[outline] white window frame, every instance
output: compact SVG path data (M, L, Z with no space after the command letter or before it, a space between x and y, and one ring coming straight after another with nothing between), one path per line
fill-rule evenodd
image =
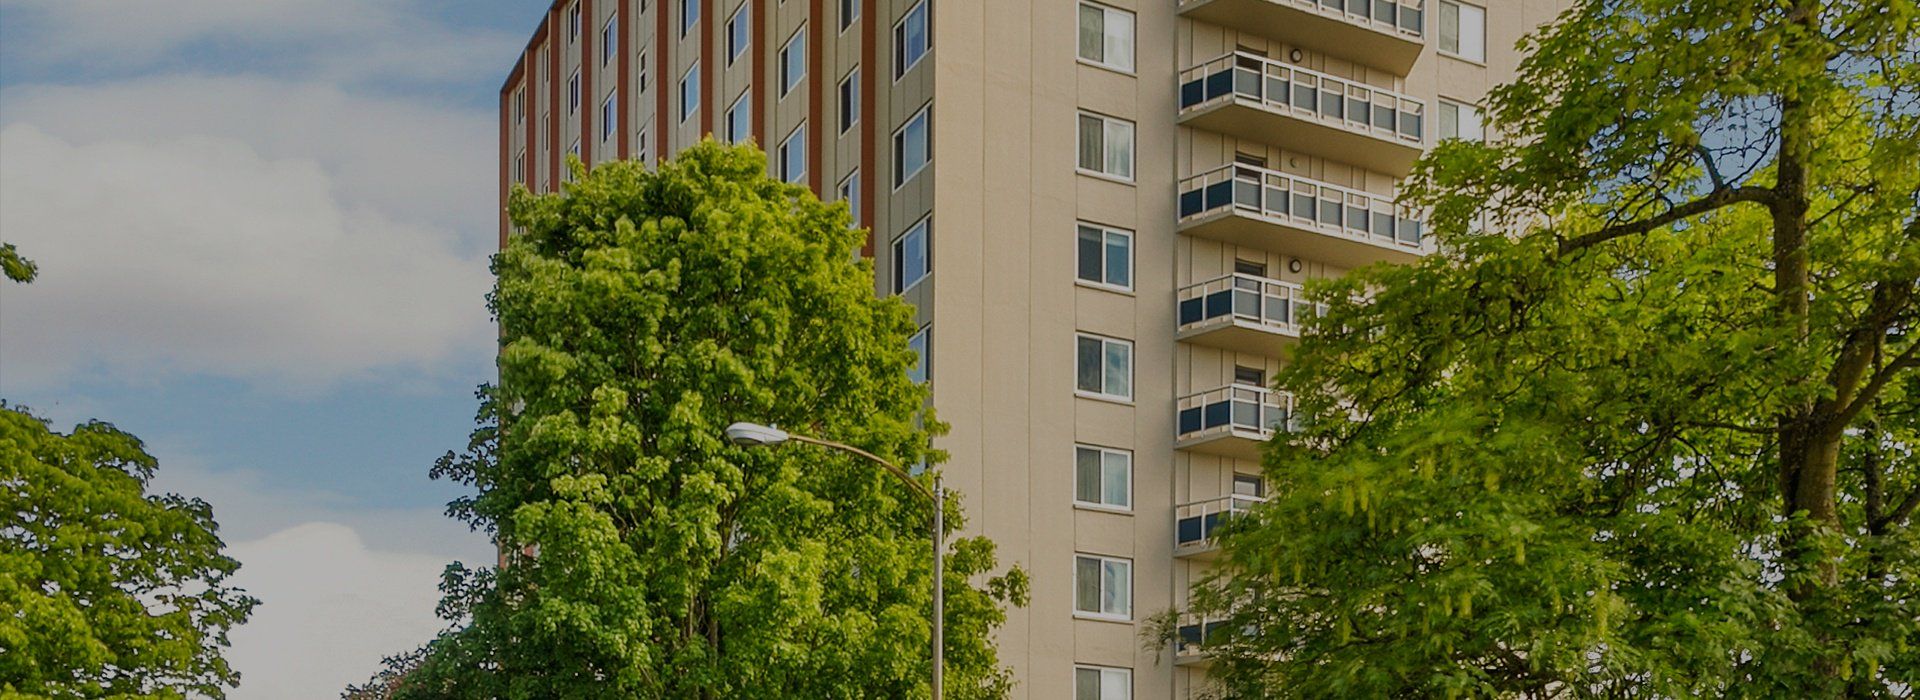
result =
M779 55L780 97L784 98L803 82L807 77L806 34L807 26L803 23L783 45Z
M527 184L526 179L526 165L527 149L521 148L516 155L513 166L513 182L519 184Z
M729 143L741 144L752 137L751 130L751 88L748 88L730 105L725 114L725 134ZM740 132L736 134L736 120L739 120Z
M893 26L892 33L894 73L893 79L896 83L920 63L931 50L931 18L927 0L921 0L901 14L900 18ZM917 12L922 28L921 35L924 43L918 55L907 60L906 36L904 30L907 23Z
M1133 563L1131 559L1079 552L1075 553L1073 573L1074 587L1073 615L1077 618L1122 622L1132 622L1133 600ZM1080 581L1080 562L1084 560L1098 561L1101 580L1097 586L1097 597L1103 600L1108 597L1107 590L1108 564L1119 564L1124 566L1126 578L1126 589L1123 603L1125 612L1111 612L1103 610L1083 610L1080 605L1079 595Z
M617 133L618 109L618 90L616 87L603 101L601 108L602 127L601 132L601 141L604 143L612 139Z
M576 138L572 142L567 151L569 155L575 159L583 159L582 145L580 139ZM561 167L562 179L563 182L573 182L573 174L569 163Z
M728 57L725 65L731 67L748 48L751 42L751 29L753 0L745 0L727 23L727 47ZM736 38L736 33L742 35Z
M1478 106L1468 102L1441 97L1437 100L1435 116L1435 128L1437 139L1456 138L1467 141L1482 142L1486 139L1484 115ZM1473 133L1469 135L1461 133L1464 122L1461 117L1469 112L1472 116ZM1454 133L1449 135L1444 127L1446 116L1449 109L1453 110Z
M577 67L569 77L567 90L568 98L568 114L572 115L577 113L582 99L581 72Z
M931 351L931 324L929 323L916 331L909 339L908 343L909 349L913 349L916 344L920 345L921 350L915 350L916 354L915 366L909 369L909 378L918 384L925 384L931 382L933 373Z
M1081 109L1076 115L1075 141L1076 171L1085 175L1132 184L1137 170L1137 125L1133 121ZM1084 120L1088 118L1098 119L1101 125L1101 163L1098 169L1087 167L1079 162L1080 129L1085 128ZM1126 143L1127 169L1124 174L1110 171L1113 166L1111 157L1114 147L1110 139L1114 138L1117 130L1124 128Z
M894 176L893 191L898 191L930 165L932 156L931 143L930 102L905 121L894 131L892 135ZM902 170L904 148L902 138L916 122L922 122L921 130L925 137L924 156L919 165L909 172Z
M1076 396L1100 400L1131 404L1134 398L1134 381L1136 373L1135 348L1134 343L1129 340L1083 332L1076 332L1074 348L1074 388ZM1079 388L1080 369L1079 344L1082 339L1098 340L1101 344L1100 361L1101 377L1099 390L1090 390ZM1108 392L1110 384L1106 375L1108 348L1115 345L1126 348L1126 378L1125 382L1126 394Z
M791 183L804 183L807 177L806 130L808 125L803 121L782 140L779 149L779 162L781 180ZM798 173L788 173L797 160ZM797 139L798 151L792 148Z
M1132 293L1135 268L1135 232L1084 220L1079 220L1074 227L1075 243L1075 280L1078 285L1126 293ZM1094 229L1100 233L1100 256L1101 280L1089 280L1081 276L1080 265L1080 237L1083 228ZM1108 250L1112 238L1118 236L1126 241L1126 262L1127 284L1122 285L1106 281L1111 279Z
M524 124L526 115L525 110L525 101L526 87L516 89L513 102L513 107L516 124Z
M857 167L840 180L837 186L837 192L840 199L848 203L850 216L856 229L864 227L860 205L860 184L861 172Z
M618 42L617 25L619 17L617 10L603 26L601 34L602 43L601 50L601 66L605 68L618 53Z
M699 62L695 61L691 67L683 74L679 84L680 117L679 122L684 124L693 116L697 114L703 97L700 93L700 87L698 83L700 66ZM691 96L688 89L692 90Z
M681 22L680 31L680 37L685 38L701 19L701 6L705 0L681 0L680 5Z
M1080 697L1080 672L1085 671L1095 672L1100 685L1098 693L1101 700L1133 700L1133 686L1132 669L1085 664L1074 664L1075 678L1073 684L1074 697ZM1119 695L1111 694L1106 685L1111 682L1118 682L1122 691Z
M568 44L571 45L577 43L583 27L582 6L580 2L574 2L569 11L568 26Z
M1487 37L1486 24L1487 9L1483 6L1454 0L1440 0L1436 16L1435 46L1441 55L1484 65L1486 58ZM1454 23L1453 32L1457 46L1451 50L1444 46L1445 25L1449 6L1454 10ZM1466 21L1469 11L1478 17L1477 24ZM1474 32L1467 31L1470 25L1474 27Z
M839 30L842 35L860 18L862 0L838 0L839 10Z
M647 91L649 71L646 52L642 51L638 55L635 66L635 73L637 77L636 86L637 94L643 94Z
M933 267L931 241L931 215L920 219L908 227L892 241L890 248L893 271L893 286L895 294L904 294L918 285L931 275ZM917 233L920 237L922 253L922 267L911 282L907 281L902 247L905 242Z
M1131 512L1134 501L1134 451L1085 443L1075 443L1072 455L1074 472L1074 491L1073 502L1076 507L1124 513ZM1090 451L1096 454L1099 460L1098 478L1101 482L1094 487L1102 500L1089 501L1080 498L1081 475L1078 462L1082 451ZM1110 503L1105 501L1107 481L1107 460L1111 457L1123 458L1125 462L1125 503Z
M1093 9L1103 13L1102 53L1104 58L1097 59L1080 55L1079 32L1085 29L1079 26L1083 18L1076 9L1076 56L1081 63L1111 70L1130 75L1135 74L1136 67L1138 26L1136 14L1131 11L1087 0L1082 0L1078 4L1079 8ZM1104 31L1110 26L1115 16L1125 17L1127 31L1124 62L1111 60L1113 47L1109 43L1117 37Z
M839 134L845 134L860 120L860 93L858 84L861 68L855 64L839 83L836 107L840 117Z

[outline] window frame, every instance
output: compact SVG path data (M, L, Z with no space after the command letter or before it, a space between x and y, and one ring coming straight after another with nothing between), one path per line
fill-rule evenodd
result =
M838 133L844 135L860 121L860 94L858 82L862 68L857 63L843 76L838 86L837 110L839 111L840 123Z
M751 45L752 0L748 0L740 5L729 19L726 28L727 54L726 65L730 68ZM736 44L736 33L742 34Z
M796 184L803 184L807 178L808 168L806 149L807 122L803 120L779 144L779 163L781 171L781 181ZM788 173L789 168L796 159L800 167L796 178ZM797 160L789 149L798 138Z
M839 20L839 32L843 35L861 16L861 8L862 0L838 0Z
M909 73L931 52L931 16L928 4L930 0L920 0L907 9L894 24L891 34L893 47L892 56L894 66L893 79L896 84ZM913 18L917 11L919 14L923 44L920 48L920 53L909 62L905 60L906 46L904 29L908 21Z
M893 153L892 161L894 178L892 191L897 192L931 165L933 152L931 146L931 102L929 101L894 130L892 137ZM919 165L910 172L905 172L902 167L903 142L902 138L915 121L923 121L923 130L925 137L924 156Z
M583 27L582 4L576 0L572 5L569 11L568 22L568 45L576 44L580 37Z
M859 206L860 194L859 190L861 174L860 168L855 167L836 184L836 192L841 200L848 203L849 212L855 228L864 228L864 224Z
M1486 128L1484 114L1478 105L1465 101L1452 99L1447 97L1437 97L1435 106L1434 121L1436 140L1451 138L1467 141L1484 143L1486 139ZM1474 116L1473 120L1478 133L1471 138L1458 135L1461 123L1460 115L1470 111ZM1454 124L1455 135L1447 136L1442 128L1444 115L1448 108L1455 109Z
M692 117L698 113L703 97L700 93L699 79L700 63L696 60L683 75L680 80L678 96L680 103L680 116L678 122L683 125ZM690 100L689 88L692 92Z
M908 375L910 380L917 384L929 384L933 378L931 335L931 322L920 327L908 340L908 347L912 350L917 340L923 351L917 351L915 365L909 369Z
M1434 44L1437 54L1480 65L1486 65L1487 33L1487 10L1485 6L1458 0L1439 0L1435 10L1435 19L1436 23ZM1464 49L1468 48L1464 28L1468 25L1464 20L1465 8L1470 8L1479 15L1477 55L1467 53ZM1451 50L1444 47L1446 6L1454 7L1455 20L1453 30L1456 48Z
M1076 442L1073 447L1074 482L1073 505L1078 508L1118 513L1132 513L1135 501L1134 482L1134 451L1087 443ZM1121 456L1126 460L1125 481L1125 504L1108 503L1103 501L1087 501L1080 497L1081 476L1079 468L1079 457L1083 450L1093 451L1098 457L1100 466L1099 475L1101 481L1096 487L1096 492L1104 497L1106 482L1106 459L1110 456Z
M618 55L618 40L617 25L620 18L617 9L603 26L601 33L601 64L603 68L608 66L614 57Z
M568 115L577 114L582 100L581 71L576 67L568 79L567 91L568 99Z
M779 97L783 99L808 78L808 71L806 49L807 26L804 21L781 47L778 68L781 87ZM796 41L799 55L795 58ZM797 68L798 74L791 74Z
M1080 63L1117 72L1127 75L1136 75L1138 56L1138 17L1136 12L1089 0L1079 0L1076 9L1076 58ZM1103 13L1102 51L1103 55L1108 52L1104 40L1107 35L1104 29L1105 18L1116 14L1125 15L1130 23L1129 41L1126 64L1122 65L1105 59L1094 59L1080 55L1079 38L1081 16L1078 11L1082 7L1098 10Z
M1136 366L1134 341L1081 331L1075 331L1074 355L1075 357L1074 388L1077 397L1132 405L1134 401ZM1100 366L1101 370L1100 387L1098 391L1082 389L1079 384L1080 372L1080 363L1079 345L1082 338L1100 341ZM1105 373L1109 344L1116 344L1126 348L1126 394L1117 394L1108 392L1109 383Z
M1075 281L1077 285L1104 290L1130 294L1134 291L1135 251L1136 231L1106 225L1079 219L1075 224ZM1081 275L1081 261L1080 236L1087 227L1100 233L1100 250L1101 280L1089 280ZM1116 235L1126 240L1127 284L1121 285L1106 281L1111 278L1109 263L1111 259L1109 255L1110 239Z
M687 37L693 28L701 21L702 7L704 0L681 0L680 5L681 23L679 37L683 39ZM689 8L693 9L689 13Z
M931 276L933 269L931 241L931 214L927 214L906 227L898 236L894 237L890 245L894 295L902 295L914 289ZM917 232L921 236L922 265L918 275L909 284L906 280L902 245Z
M751 99L752 92L749 86L730 104L724 114L726 134L729 143L737 144L752 138L751 112L752 108ZM736 115L741 115L744 120L743 132L736 138L734 132Z
M600 141L604 143L609 142L618 132L618 87L611 90L603 101L601 107L601 116L602 124Z
M1137 122L1088 110L1076 110L1075 168L1077 173L1121 183L1134 184L1137 173ZM1080 163L1079 145L1082 137L1081 132L1085 125L1083 119L1092 118L1099 120L1101 124L1101 170L1091 169ZM1107 139L1114 125L1125 125L1128 135L1126 148L1128 168L1127 174L1123 175L1107 172L1104 168L1109 166L1108 152L1112 148Z
M1073 581L1074 590L1073 613L1074 618L1118 622L1133 622L1134 561L1128 558L1108 556L1076 551L1074 558ZM1118 563L1125 565L1127 582L1124 613L1114 613L1097 610L1091 611L1081 609L1079 597L1080 579L1080 568L1079 563L1083 560L1091 560L1101 563L1100 570L1101 579L1096 590L1096 597L1105 599L1107 570L1105 565L1109 563Z
M1097 692L1101 697L1105 698L1105 687L1109 673L1120 675L1123 679L1125 690L1124 699L1130 700L1134 697L1132 669L1128 668L1079 663L1074 664L1075 678L1073 684L1074 697L1078 698L1081 691L1079 675L1081 671L1091 671L1096 672L1101 685Z

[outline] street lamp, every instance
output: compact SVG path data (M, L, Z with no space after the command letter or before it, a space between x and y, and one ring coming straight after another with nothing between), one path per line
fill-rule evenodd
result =
M746 447L774 447L790 441L814 445L854 454L881 467L910 486L933 506L933 608L932 631L933 661L931 689L933 700L943 700L944 645L944 495L939 474L935 474L931 492L905 470L869 452L846 444L794 434L773 427L738 421L725 429L726 436L733 444Z

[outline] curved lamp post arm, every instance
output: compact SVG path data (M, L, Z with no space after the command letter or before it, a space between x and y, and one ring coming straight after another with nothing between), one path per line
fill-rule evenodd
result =
M893 475L909 485L918 493L937 507L943 505L933 492L902 468L867 451L847 444L795 434L789 434L790 440L848 452L857 455L882 467Z

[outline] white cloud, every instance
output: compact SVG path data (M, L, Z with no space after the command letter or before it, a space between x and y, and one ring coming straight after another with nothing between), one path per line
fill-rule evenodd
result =
M325 86L282 86L258 80L186 77L89 87L9 90L0 150L0 233L42 266L41 279L1 293L0 384L12 391L58 386L82 375L140 381L181 373L243 378L260 385L305 391L346 379L393 374L470 372L492 348L483 296L490 283L485 260L494 240L492 154L481 118L400 101L352 97Z

